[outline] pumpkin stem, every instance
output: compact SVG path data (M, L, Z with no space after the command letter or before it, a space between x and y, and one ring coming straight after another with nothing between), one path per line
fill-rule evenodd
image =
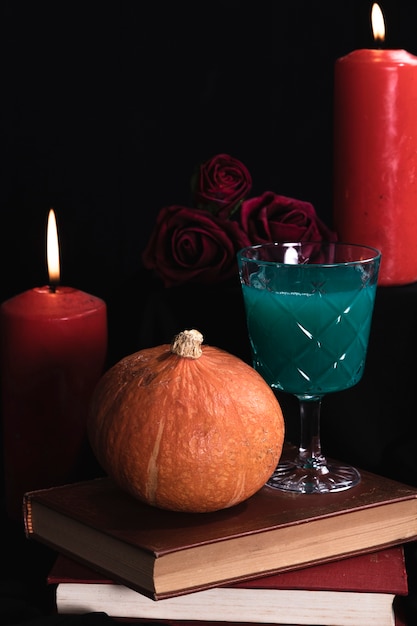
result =
M176 335L173 339L170 348L172 353L182 357L186 357L196 359L202 355L201 345L203 341L203 335L198 331L194 329L190 330L185 330Z

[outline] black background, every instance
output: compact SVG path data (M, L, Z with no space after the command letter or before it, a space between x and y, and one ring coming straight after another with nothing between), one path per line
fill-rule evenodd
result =
M312 202L330 226L332 207L332 124L333 68L336 59L358 47L372 46L369 0L213 1L209 3L168 2L15 2L5 0L0 7L1 73L1 179L0 183L1 237L0 300L47 281L44 245L48 208L56 209L61 242L62 282L106 298L111 305L112 290L135 279L140 268L140 257L158 211L163 205L189 202L189 180L196 164L222 151L241 159L253 173L253 196L267 189ZM417 55L417 5L411 2L388 0L382 3L387 25L387 47L403 47Z
M158 308L172 310L186 326L186 315L172 294L154 292L152 281L141 269L141 255L161 206L189 203L189 180L196 164L218 153L228 153L245 162L253 177L252 196L268 190L312 202L321 217L332 226L332 162L333 72L335 60L357 48L372 47L369 0L301 0L181 2L24 2L5 0L0 5L1 74L0 199L0 301L47 282L45 243L48 208L56 209L61 248L62 282L104 298L108 306L110 325L109 363L163 337L149 327ZM414 407L417 294L415 286L379 290L365 379L353 390L326 400L322 430L331 451L370 469L417 484L415 411ZM387 47L404 48L417 56L417 3L401 0L381 0L387 28ZM133 329L134 319L145 311L143 329ZM232 331L245 333L241 317ZM236 352L245 352L247 339L243 337ZM219 325L227 309L216 309ZM337 406L339 420L328 417ZM171 329L170 321L163 323L166 334Z

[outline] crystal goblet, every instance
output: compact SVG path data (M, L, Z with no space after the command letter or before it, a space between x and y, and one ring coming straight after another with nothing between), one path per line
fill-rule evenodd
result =
M273 487L293 492L318 493L346 490L360 482L360 474L356 468L336 461L328 461L322 452L320 434L320 412L322 399L326 394L346 389L358 383L364 371L381 255L379 251L367 246L344 243L306 242L257 244L238 252L239 274L243 293L248 331L254 367L273 389L292 394L298 398L300 410L301 434L297 453L294 459L280 462L267 484Z

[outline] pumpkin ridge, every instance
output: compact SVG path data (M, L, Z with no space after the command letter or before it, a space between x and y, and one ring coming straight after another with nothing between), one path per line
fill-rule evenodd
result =
M157 463L158 459L161 440L162 436L163 436L164 426L161 419L156 437L154 445L150 455L147 470L146 492L146 496L152 504L155 502L155 495L157 491L158 483L158 465Z

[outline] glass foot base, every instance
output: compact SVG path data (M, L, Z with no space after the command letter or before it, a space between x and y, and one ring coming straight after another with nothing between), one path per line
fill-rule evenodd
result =
M327 462L315 467L304 467L296 462L285 461L279 464L267 483L271 487L285 491L301 493L325 493L342 491L355 486L360 482L360 473L352 466L340 464L336 462Z

